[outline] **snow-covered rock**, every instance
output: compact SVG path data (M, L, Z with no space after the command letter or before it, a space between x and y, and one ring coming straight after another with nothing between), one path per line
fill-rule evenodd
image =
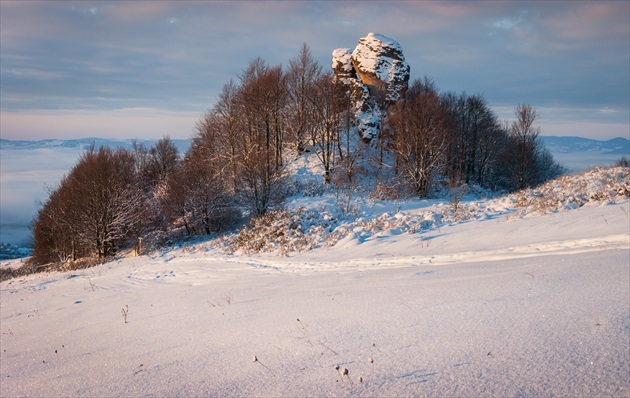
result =
M377 33L370 33L365 37L360 39L358 44L353 50L346 48L335 49L332 54L332 66L336 79L347 85L351 91L354 105L356 122L358 130L364 140L368 143L378 136L381 126L381 118L384 108L401 97L407 89L410 73L410 67L405 61L401 46L397 41Z
M337 79L341 79L342 81L347 82L346 78L347 79L357 79L357 75L354 69L352 62L352 50L348 48L338 48L333 51L332 56L332 68L334 72Z
M385 96L385 101L393 102L400 98L401 94L406 90L410 74L410 67L405 61L400 44L396 41L380 34L370 33L365 37L360 39L358 44L352 53L352 63L357 74L363 83L369 87L371 95L376 96Z

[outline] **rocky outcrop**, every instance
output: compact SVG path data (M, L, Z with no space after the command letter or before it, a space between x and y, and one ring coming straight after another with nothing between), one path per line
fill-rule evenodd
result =
M338 48L333 51L332 56L332 68L335 74L336 78L340 79L347 83L351 79L357 79L357 75L354 69L352 62L352 50L348 48Z
M385 100L391 102L396 101L406 91L410 73L410 67L405 61L400 44L394 40L379 34L370 33L365 37L360 39L358 44L352 53L352 64L358 76L363 83L367 85L372 95L378 95L379 91L383 91L385 95Z
M381 116L389 104L399 99L407 89L410 73L410 67L405 61L401 45L396 41L378 33L370 33L365 37L360 39L358 45L352 50L345 48L340 48L333 51L332 58L332 66L336 79L349 86L352 94L358 131L364 140L370 142L380 134Z

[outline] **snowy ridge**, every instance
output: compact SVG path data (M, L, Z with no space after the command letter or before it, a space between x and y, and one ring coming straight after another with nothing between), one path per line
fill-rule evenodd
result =
M305 208L296 203L292 212L280 210L254 221L250 227L244 229L237 235L228 239L224 244L228 252L269 252L286 255L292 252L342 244L347 244L348 240L362 242L380 234L420 234L437 229L443 226L466 221L490 219L502 216L515 218L575 209L590 203L615 202L630 197L630 168L619 167L610 169L599 168L578 174L560 177L537 188L490 200L471 200L455 204L442 202L430 204L406 211L374 213L366 211L355 218L326 207ZM370 205L364 202L356 207L366 208Z

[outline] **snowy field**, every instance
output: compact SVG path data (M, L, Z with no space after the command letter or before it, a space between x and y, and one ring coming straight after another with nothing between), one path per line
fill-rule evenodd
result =
M565 204L545 215L520 213L507 198L465 204L478 213L468 221L444 220L414 234L401 228L377 230L358 227L335 244L285 256L274 254L226 254L211 241L117 260L86 270L32 275L0 283L0 396L79 396L124 397L135 396L629 396L630 389L630 202L621 196L617 200L591 201L578 208ZM434 202L414 201L387 205L375 202L363 208L369 218L387 212L390 220L411 220L441 207Z

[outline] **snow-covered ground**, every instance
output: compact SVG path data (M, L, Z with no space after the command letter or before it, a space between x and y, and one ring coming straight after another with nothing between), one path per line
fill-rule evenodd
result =
M630 206L627 196L615 196L617 187L602 181L616 181L628 187L627 169L565 178L536 190L503 198L462 201L459 212L448 212L450 204L431 201L378 202L357 198L352 202L363 211L359 218L343 218L321 211L314 220L331 233L311 240L315 249L278 256L279 250L254 255L240 249L230 256L213 241L123 258L86 270L29 275L0 283L0 396L105 396L109 397L152 396L626 396L630 395ZM294 203L316 212L326 200L325 196Z

